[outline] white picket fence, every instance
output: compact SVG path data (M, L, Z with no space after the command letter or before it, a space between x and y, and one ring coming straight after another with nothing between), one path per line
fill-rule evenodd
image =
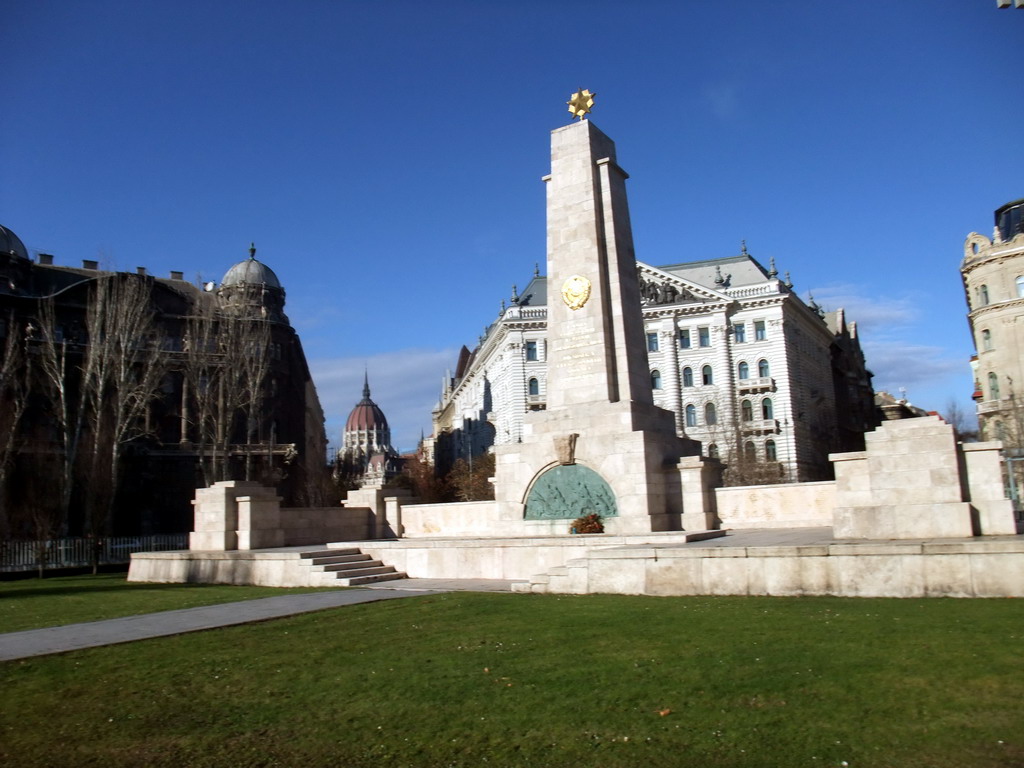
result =
M104 565L129 563L132 552L143 552L188 549L188 533L175 534L123 537L107 537L98 539L80 538L63 538L46 541L10 541L0 542L0 572L36 570L41 555L46 569L88 566L93 564L94 550L98 564Z

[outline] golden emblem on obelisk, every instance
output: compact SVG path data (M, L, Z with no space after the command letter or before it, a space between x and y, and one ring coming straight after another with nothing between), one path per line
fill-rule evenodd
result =
M568 111L581 120L585 119L585 115L590 112L594 104L594 99L596 94L591 92L587 89L581 89L573 94L568 104Z
M591 293L591 281L583 276L577 275L573 275L566 279L561 288L561 292L564 303L572 310L577 310L583 307L587 302Z

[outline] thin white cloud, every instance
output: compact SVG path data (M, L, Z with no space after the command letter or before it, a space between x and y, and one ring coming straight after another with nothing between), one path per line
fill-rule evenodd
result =
M864 294L864 286L849 284L829 284L810 291L817 303L829 311L843 308L846 312L847 321L856 321L859 329L889 335L896 331L912 326L920 317L918 300L910 294L891 296L877 294L870 296Z
M411 450L416 446L422 430L429 434L431 426L431 411L439 398L442 378L446 369L453 368L457 359L458 350L454 348L442 349L404 349L362 357L328 358L310 358L309 364L325 415L327 435L332 447L337 448L341 441L341 433L348 415L362 397L364 371L368 372L372 399L382 408L391 429L393 446L400 451Z

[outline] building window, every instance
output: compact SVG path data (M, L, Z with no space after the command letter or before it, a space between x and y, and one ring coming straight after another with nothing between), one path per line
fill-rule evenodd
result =
M997 375L993 372L988 373L988 382L991 400L999 400L1000 396L999 385Z
M989 293L987 285L982 284L979 289L979 301L981 306L985 306L989 304Z
M991 332L987 329L983 329L981 334L982 336L982 343L983 351L991 351L992 347Z
M660 390L662 387L662 383L660 371L654 370L650 373L651 386L653 390Z
M1006 431L1004 423L1001 421L995 421L995 438L998 440L1006 440Z
M745 361L739 363L738 368L738 376L739 380L745 380L749 379L749 365Z
M768 378L770 375L769 362L765 359L761 359L758 364L758 374L760 378Z
M691 347L691 342L690 331L687 329L680 329L678 333L679 335L679 347L683 349L687 349Z
M753 415L752 404L750 400L743 400L741 404L741 417L742 421L747 422L752 421Z
M745 334L745 324L741 323L734 324L734 338L737 343L743 343L746 341Z
M710 333L708 327L698 327L699 347L710 347Z
M648 352L659 352L659 344L658 335L655 331L655 333L648 332L646 335L647 341L647 348Z
M755 338L758 342L766 339L766 329L764 321L754 321L755 334Z
M539 383L538 379L534 378L530 378L528 384L528 392L530 396L535 396L539 395Z
M696 410L694 405L688 404L685 409L685 423L687 427L694 427L697 425L696 416Z
M762 400L762 418L765 420L769 420L773 419L773 404L771 398L766 398Z
M538 361L538 350L536 341L526 341L526 361Z
M713 385L713 373L711 365L705 365L702 369L702 381L703 385Z
M706 425L713 425L717 424L717 412L714 403L709 402L705 406L704 411L705 421Z
M767 440L765 444L765 452L766 460L772 462L777 461L777 450L775 442L772 440Z
M708 456L715 459L719 458L719 452L718 448L716 444L710 444L708 448Z
M755 462L757 457L756 456L756 447L752 441L747 441L744 446L744 453L745 459L749 462Z
M692 369L688 366L683 368L682 375L683 387L694 387L693 373Z
M1018 276L1016 279L1016 284L1017 294L1018 298L1024 298L1024 276Z

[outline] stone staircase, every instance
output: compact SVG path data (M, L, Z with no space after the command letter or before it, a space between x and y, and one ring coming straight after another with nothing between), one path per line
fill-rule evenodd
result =
M321 573L320 580L323 586L355 586L372 583L407 578L406 574L398 571L392 566L388 566L366 554L356 547L343 549L323 549L300 552L302 566L308 568L314 573Z

